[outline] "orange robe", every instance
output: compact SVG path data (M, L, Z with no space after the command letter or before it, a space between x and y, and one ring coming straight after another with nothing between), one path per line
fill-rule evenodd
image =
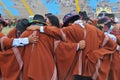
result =
M16 54L20 55L19 56L19 58L22 58L22 54L21 54L17 52L13 52L13 48L10 49L4 52L5 54L3 55L5 55L4 59L7 60L4 64L3 66L5 67L3 67L4 73L2 78L5 80L19 80L20 78L21 69L19 68L21 68L20 65L20 64L17 59ZM17 38L17 32L16 28L14 28L11 30L10 31L7 35L7 37L12 38ZM24 47L19 50L22 51L22 50ZM11 52L10 53L10 54L7 53Z
M14 28L8 32L7 36L10 38L17 38L17 30L18 29Z
M111 64L110 58L109 56L115 51L116 47L116 43L114 42L110 39L108 39L108 40L104 46L102 46L104 41L105 37L104 33L93 26L88 24L85 24L86 36L85 38L86 42L86 47L83 51L82 53L82 57L80 57L79 58L79 60L77 60L77 62L74 67L71 71L72 73L68 74L70 73L65 73L66 75L62 76L62 78L68 80L72 79L72 75L78 75L87 76L91 76L91 78L94 74L96 70L96 64L98 61L99 60L101 60L101 64L100 65L98 69L99 69L99 74L97 74L97 77L94 77L98 79L96 80L102 80L108 77L108 75L110 68L110 62ZM60 29L54 27L50 28L52 27L45 27L45 31L44 33L52 36L58 39L60 39L64 40L68 42L77 42L84 39L85 34L83 28L76 24L74 25ZM70 62L67 64L65 65L69 65L70 68L73 65L68 64L74 61L74 60L75 59L71 58L73 60L69 60ZM81 52L76 53L80 55L77 55L80 56ZM82 67L82 72L80 69L81 65ZM73 55L72 57L77 57ZM100 59L102 56L103 58L101 59L103 60ZM81 63L81 58L82 58L82 62ZM59 74L62 75L62 73ZM63 32L60 31L62 30ZM58 63L59 65L59 60ZM65 71L60 71L63 72ZM104 56L106 57L103 57L103 56ZM60 65L59 67L61 67ZM62 68L64 68L63 66ZM57 52L56 53L57 55ZM69 57L69 54L68 55ZM102 75L103 74L105 75ZM66 77L67 76L67 79Z
M6 68L4 68L8 65L5 65L7 61L6 57L7 58L8 57L4 55L6 55L5 50L5 48L11 48L12 46L13 38L11 38L11 39L6 37L4 34L0 33L0 45L1 43L0 48L1 53L0 56L0 60L1 58L0 63L0 68L2 76L2 79L5 80L7 80L5 78L6 74L5 76L6 70ZM10 52L7 52L8 55Z
M0 32L0 40L2 43L3 44L0 43L2 47L3 48L8 47L6 48L11 48L12 46L13 38L7 38L4 34Z
M118 51L116 51L112 56L111 70L110 72L109 79L110 80L120 80L120 75L119 77L120 71L120 55ZM117 39L117 44L120 45L120 31L112 31L111 34L115 35Z
M97 26L97 20L93 19L91 25L96 26Z
M64 47L67 46L66 49L67 47L67 50L69 53L74 52L74 54L76 53L76 49L77 45L78 44L74 43L71 45L69 43L67 44L63 42L57 43L59 44L53 43L58 40L56 40L52 37L45 34L43 34L39 32L38 31L36 35L39 36L39 42L35 44L31 44L25 47L24 53L24 57L23 59L24 63L23 72L23 80L32 80L30 79L35 80L57 80L58 76L57 75L57 70L58 72L56 65L56 57L55 59L54 54L55 56L54 51L56 47L54 46L59 46L61 43L63 48ZM32 31L26 31L20 36L25 37L30 35L34 32ZM72 50L70 49L73 48Z

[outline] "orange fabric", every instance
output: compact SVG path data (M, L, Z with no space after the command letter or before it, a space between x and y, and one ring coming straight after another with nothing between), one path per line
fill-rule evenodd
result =
M8 49L12 47L13 38L6 38L8 37L4 38L3 42L1 43L3 43L3 47L5 51L3 51L1 52L2 58L1 63L2 61L1 71L2 75L2 79L5 80L19 80L19 76L20 72L18 63L14 54L13 53L12 49ZM3 36L1 38L5 36L1 33ZM6 50L7 49L9 50Z
M8 32L7 36L10 38L17 38L17 30L18 29L14 28Z
M120 55L118 51L116 51L112 56L111 70L109 76L109 80L120 80L119 73L120 75ZM120 46L120 31L112 31L111 33L117 37L117 44L119 44Z
M102 45L103 41L105 37L104 33L93 26L88 24L85 24L86 32L86 47L83 52L82 61L83 61L82 66L83 64L82 68L83 67L82 75L85 76L92 76L95 71L95 68L97 60L103 56L108 56L105 54L109 54L108 55L113 53L116 47L116 45L110 38L107 43L104 47L100 48ZM66 35L66 41L69 42L77 42L83 39L84 35L83 29L78 25L73 25L68 27L62 28L63 31ZM55 28L51 27L53 28L49 27L46 27L45 29L45 33L52 36L57 39L62 39L63 35L62 37L62 34L59 29L54 27ZM74 69L73 75L79 75L78 72L79 74L78 70L79 68L78 64L79 65L77 61L75 68ZM104 71L103 71L99 73L99 75L103 75L101 73L103 72L104 74ZM106 76L105 77L101 76L103 80ZM108 62L109 64L109 60L108 58ZM72 61L71 59L70 61ZM108 75L107 73L106 75ZM69 78L68 80L70 80Z
M93 19L91 25L96 26L97 26L97 20Z
M50 80L52 78L55 66L55 65L52 53L54 49L53 46L53 39L51 37L47 36L44 34L40 34L40 32L37 32L37 36L39 36L39 42L35 44L34 43L34 47L32 47L33 45L31 44L25 47L24 55L23 62L24 60L23 75L23 80L32 80L30 79L37 80ZM22 35L22 37L25 37L30 35L34 32L32 31L25 31Z
M66 42L63 42L59 43L59 44L56 49L55 52L55 58L57 65L59 77L59 80L65 80L65 77L69 70L71 65L72 65L73 60L75 55L76 55L76 45L78 44L73 43L75 44L70 43L72 44L68 43L70 44L66 44Z

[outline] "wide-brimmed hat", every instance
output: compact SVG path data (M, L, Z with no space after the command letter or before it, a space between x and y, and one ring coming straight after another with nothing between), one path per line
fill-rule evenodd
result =
M73 13L69 13L65 15L63 19L63 26L68 26L68 24L70 21L73 22L79 19L80 18L79 15L71 14Z
M31 23L31 24L34 23L40 23L44 25L46 25L46 21L42 15L36 14L35 14Z

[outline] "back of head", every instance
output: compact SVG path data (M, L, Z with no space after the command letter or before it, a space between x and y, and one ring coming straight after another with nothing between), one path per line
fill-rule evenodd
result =
M74 23L75 21L80 19L79 15L71 14L73 13L69 13L65 15L63 19L63 27L69 26L67 25L70 23Z
M29 21L25 18L18 20L18 21L16 25L16 29L20 31L21 33L24 32L29 25Z
M98 14L97 18L100 19L105 17L108 13L104 12L102 12Z
M59 20L57 16L53 15L48 15L47 17L52 25L53 26L55 26L59 28L60 27L59 22Z
M79 15L82 20L89 20L89 18L86 12L87 11L81 11L80 10Z
M106 25L109 29L110 28L112 24L110 19L106 17L102 18L98 20L98 25L102 24Z
M114 14L108 13L104 15L107 16L109 18L115 19L113 18L115 17Z
M115 15L111 13L109 13L104 16L108 17L114 24L116 23L115 19Z

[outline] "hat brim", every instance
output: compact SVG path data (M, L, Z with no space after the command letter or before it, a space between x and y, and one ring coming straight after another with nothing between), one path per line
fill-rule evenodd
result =
M69 18L64 22L62 26L63 26L63 27L68 25L68 22L72 20L76 21L76 20L80 19L79 15L75 15Z
M44 25L48 25L46 23L38 20L32 20L32 22L30 22L30 26L32 23L40 23Z

